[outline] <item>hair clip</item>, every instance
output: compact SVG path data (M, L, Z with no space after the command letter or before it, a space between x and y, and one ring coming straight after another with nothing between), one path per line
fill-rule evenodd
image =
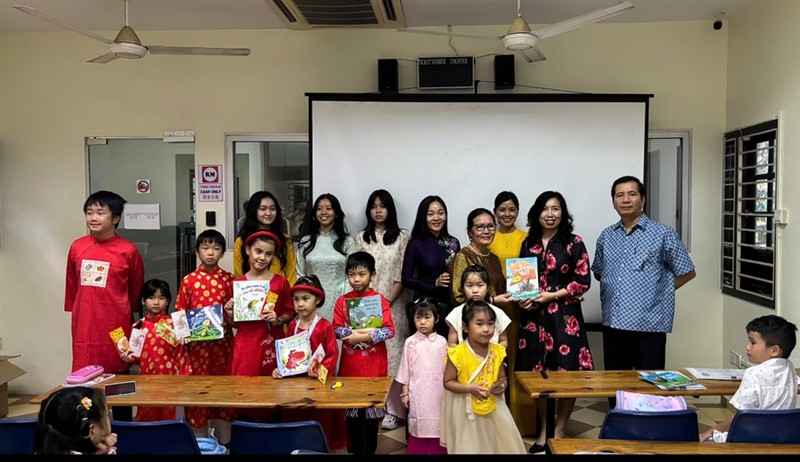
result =
M80 405L77 406L78 410L82 407L87 410L91 409L92 404L92 400L88 397L83 397L81 400Z

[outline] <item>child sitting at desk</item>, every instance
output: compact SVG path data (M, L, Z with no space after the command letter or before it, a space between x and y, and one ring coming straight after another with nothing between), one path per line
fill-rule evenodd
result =
M729 403L737 409L794 409L797 390L797 378L793 363L788 359L796 343L797 326L774 314L752 319L746 326L748 341L746 348L747 357L754 365L746 369L739 387ZM732 415L725 420L718 423L698 436L701 441L712 440L716 442L726 442L727 433L733 419Z

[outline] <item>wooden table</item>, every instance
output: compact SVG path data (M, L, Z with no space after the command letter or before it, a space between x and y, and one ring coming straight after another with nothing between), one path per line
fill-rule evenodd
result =
M800 454L800 444L723 443L680 442L644 441L601 439L555 438L548 440L548 446L552 454L559 455L584 453L589 454L658 454L662 455L671 454L675 455L700 454L749 454L755 456L775 454Z
M178 406L256 408L279 408L283 409L300 408L330 409L351 408L383 408L393 379L389 377L334 377L324 385L316 379L307 376L276 379L269 377L223 376L131 375L118 375L94 387L101 388L107 384L132 380L136 382L136 393L132 395L110 397L107 402L111 406ZM39 404L53 392L61 388L60 386L31 399L30 404ZM344 386L331 390L331 385L340 380Z
M546 436L548 440L554 437L555 415L555 398L602 398L615 397L617 390L622 390L656 395L679 396L710 396L733 395L738 388L740 382L727 380L699 380L706 390L662 390L652 384L640 379L637 370L613 370L611 371L547 371L545 375L538 372L520 371L513 372L523 388L533 398L547 398L546 427ZM682 373L692 377L687 371L679 369Z

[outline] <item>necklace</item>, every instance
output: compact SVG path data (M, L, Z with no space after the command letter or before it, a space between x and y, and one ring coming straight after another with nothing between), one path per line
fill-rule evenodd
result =
M475 246L471 244L470 243L469 247L473 253L477 254L479 256L483 257L487 257L491 254L490 253L488 250L484 253L479 252Z

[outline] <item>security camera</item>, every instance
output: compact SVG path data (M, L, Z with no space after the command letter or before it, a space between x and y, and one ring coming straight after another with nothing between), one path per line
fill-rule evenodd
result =
M713 22L713 29L719 31L717 30L721 30L723 26L723 22L720 20L718 19Z

